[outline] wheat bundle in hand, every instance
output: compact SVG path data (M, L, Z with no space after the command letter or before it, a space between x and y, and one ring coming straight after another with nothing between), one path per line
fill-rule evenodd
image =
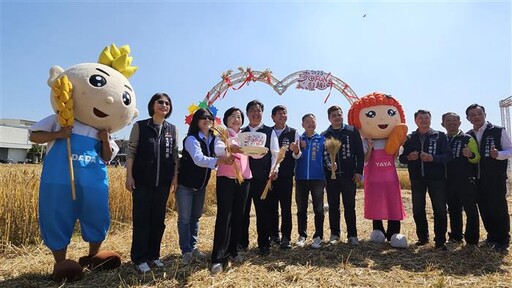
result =
M336 157L341 146L342 145L340 141L334 138L327 138L325 142L325 146L330 158L331 164L331 179L336 179L335 169L335 165Z
M272 175L276 170L279 165L284 159L289 146L290 145L283 145L280 149L277 156L276 162L273 167L270 174L260 199L263 200L265 199L267 195L269 190L271 190L271 182L272 180L270 175Z
M216 126L212 128L218 133L221 140L226 146L227 155L228 157L232 153L231 148L231 144L229 140L229 134L226 128L225 128L221 126ZM242 184L244 180L242 175L236 163L236 161L234 161L232 165L233 167L236 179L239 184Z
M52 86L54 101L57 107L57 116L59 124L63 127L68 127L73 125L74 121L72 92L73 88L72 83L67 79L69 78L65 75L61 78L56 79ZM71 147L70 138L67 138L67 145L68 159L70 170L70 176L72 192L72 199L76 201L76 195L74 181L74 174L71 153Z

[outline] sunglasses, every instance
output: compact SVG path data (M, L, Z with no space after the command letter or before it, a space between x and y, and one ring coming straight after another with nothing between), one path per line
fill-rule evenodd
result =
M203 115L201 116L197 119L204 120L208 120L213 121L214 119L214 117L210 115Z
M169 105L171 104L167 101L161 100L157 100L156 102L161 105L171 106Z

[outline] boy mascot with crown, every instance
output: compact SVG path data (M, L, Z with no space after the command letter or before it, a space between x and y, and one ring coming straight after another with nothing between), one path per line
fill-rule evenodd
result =
M408 247L406 237L400 233L400 221L406 217L401 196L401 189L395 165L395 160L400 147L406 139L407 129L405 122L405 115L402 107L398 101L389 95L374 92L359 99L351 106L348 115L348 123L359 129L363 138L363 143L365 151L364 186L364 217L373 221L373 230L370 237L370 241L383 243L387 240L393 248L404 248ZM383 220L388 220L387 230L384 229Z
M108 180L106 164L115 157L119 149L115 142L110 138L110 134L121 129L139 114L136 108L135 93L128 79L138 68L130 65L133 58L129 56L130 50L127 45L118 48L113 44L104 49L99 58L99 63L83 63L75 65L66 70L54 65L50 70L48 84L51 88L51 106L56 113L38 122L31 127L30 141L37 143L48 143L47 153L44 161L39 190L39 217L41 234L45 244L52 252L56 262L52 276L55 281L71 281L80 279L83 275L83 268L96 269L113 269L120 266L121 260L117 253L110 251L100 251L101 242L105 239L110 223L108 195ZM65 258L77 219L80 223L82 239L89 243L89 254L80 258L78 262Z

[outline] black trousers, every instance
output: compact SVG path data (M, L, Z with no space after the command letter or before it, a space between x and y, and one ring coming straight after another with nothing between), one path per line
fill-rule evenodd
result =
M448 209L449 213L450 225L449 240L461 241L464 238L468 244L478 244L479 240L479 214L477 206L476 188L473 180L465 178L460 179L448 178L447 183ZM466 227L464 235L463 233L463 217L462 212L464 209L466 216Z
M166 206L170 190L170 184L157 186L149 186L135 183L137 188L132 193L133 206L132 213L133 228L131 252L131 259L134 264L139 264L143 262L154 260L160 258L160 249L162 237L166 226L164 225L166 210Z
M315 231L313 238L319 237L323 240L323 228L324 220L323 201L325 182L324 180L296 180L296 199L297 209L298 231L299 236L307 237L307 213L309 194L311 191L311 195L314 213Z
M484 226L487 232L487 241L498 244L508 246L510 242L510 221L506 196L506 178L498 176L494 177L487 177L477 180L477 199L480 212Z
M385 236L388 241L390 241L392 236L393 235L399 233L401 228L401 224L400 220L387 220L388 224L387 231L384 229L383 222L382 220L373 220L372 222L373 226L373 230L378 230L382 232Z
M286 177L284 178L279 178L272 182L272 189L268 195L270 202L271 200L270 207L272 214L272 222L271 220L272 227L271 232L271 236L279 237L279 205L281 209L281 236L290 240L292 227L292 217L291 208L293 181L293 177Z
M244 212L248 197L250 184L246 179L241 185L237 183L235 179L231 179L227 177L221 176L217 178L216 186L217 206L217 212L212 254L212 263L227 263L230 256L235 257L238 255L237 248L240 238L242 228Z
M447 203L446 198L446 184L444 180L411 179L411 186L413 210L413 216L416 226L416 233L419 240L426 241L429 239L429 232L428 223L426 215L426 196L427 190L430 197L434 216L434 240L437 245L443 244L446 242L447 222L447 212L446 207Z
M250 209L252 199L256 210L256 222L258 237L258 248L270 247L270 243L269 239L271 232L272 225L271 224L272 217L270 201L268 197L262 201L260 198L266 184L267 179L254 179L247 180L250 182L249 195L246 202L246 207L243 219L243 224L241 233L240 244L241 248L247 248L249 244Z
M352 237L357 237L356 218L355 205L356 185L352 178L348 177L337 177L337 179L327 179L327 183L326 187L328 204L329 206L329 220L331 235L340 236L340 194L341 194L344 210L344 215L347 228L347 238Z

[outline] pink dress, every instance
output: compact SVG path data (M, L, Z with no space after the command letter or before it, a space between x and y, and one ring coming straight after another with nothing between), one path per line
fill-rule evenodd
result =
M384 149L377 149L372 151L370 159L366 164L364 170L364 218L372 220L402 220L406 217L401 196L401 189L394 161L393 155L388 155Z

